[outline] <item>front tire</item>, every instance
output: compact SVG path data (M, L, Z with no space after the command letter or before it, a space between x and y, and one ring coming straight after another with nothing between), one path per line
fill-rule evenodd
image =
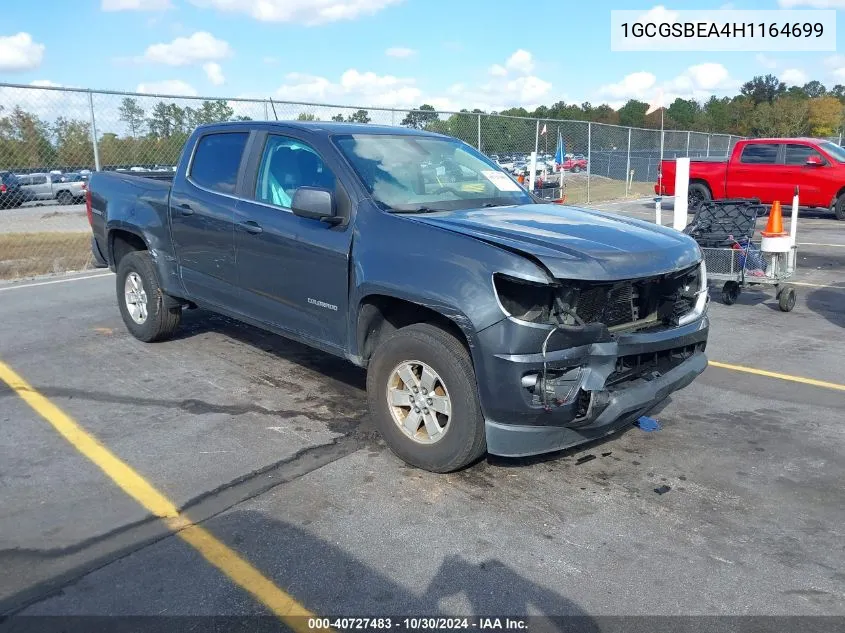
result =
M443 473L459 470L479 458L486 450L484 420L478 398L474 369L467 348L451 334L434 325L422 323L399 329L377 347L369 364L367 383L369 406L376 425L391 450L401 459L412 465L432 472Z
M60 191L57 196L57 201L59 205L69 205L73 203L73 197L71 193L66 191Z
M125 255L120 261L117 271L116 289L119 308L126 327L135 338L145 342L154 342L170 338L181 320L181 305L174 308L165 307L165 298L160 287L152 261L147 251L133 251Z

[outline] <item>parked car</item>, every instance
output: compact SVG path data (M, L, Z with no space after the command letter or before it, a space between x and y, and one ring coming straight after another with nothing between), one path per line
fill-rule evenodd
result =
M845 220L845 149L829 141L807 138L764 138L738 141L727 159L715 158L691 158L688 196L691 206L703 200L733 198L759 198L765 205L776 201L791 202L795 188L799 186L799 197L801 206L831 208L838 220ZM660 175L654 189L660 195L674 195L676 160L664 160L661 164Z
M87 185L85 179L79 174L34 173L18 176L22 189L30 194L31 198L37 200L57 200L59 204L66 205L80 202L84 200Z
M28 201L29 195L21 187L19 177L9 171L0 172L0 209L6 209L21 206L24 202Z
M575 174L587 169L588 162L586 158L582 156L580 159L577 155L575 156L565 158L563 162L558 169L562 169L565 171L571 171Z
M174 334L185 306L199 306L303 342L367 368L367 390L372 418L390 448L408 463L436 472L452 471L471 463L485 452L509 456L540 454L593 440L627 426L705 370L708 329L706 274L697 243L683 233L629 217L538 202L490 160L463 141L419 130L324 122L233 122L199 127L188 140L176 173L93 173L87 198L94 259L116 271L117 302L126 328L141 341L158 341ZM426 181L422 171L453 162L474 177L473 187Z

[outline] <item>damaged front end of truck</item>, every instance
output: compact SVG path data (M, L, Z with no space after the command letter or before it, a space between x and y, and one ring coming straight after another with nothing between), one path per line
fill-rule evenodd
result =
M655 407L672 392L689 384L706 366L705 350L708 327L706 312L709 301L705 265L702 261L677 271L641 278L612 281L588 281L555 279L548 284L504 274L494 274L493 283L498 303L507 318L481 333L482 347L500 350L485 360L487 382L480 386L486 413L489 451L505 455L526 455L560 449L608 434Z

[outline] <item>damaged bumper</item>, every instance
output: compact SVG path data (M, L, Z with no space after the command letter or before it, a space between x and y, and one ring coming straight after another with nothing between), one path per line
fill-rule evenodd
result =
M705 317L687 325L654 332L640 332L592 343L579 339L580 334L562 331L558 343L550 342L545 359L541 353L515 354L484 354L479 379L479 390L485 417L488 452L492 454L517 457L556 451L599 438L614 432L651 410L673 392L690 384L708 366L704 351L709 328L709 321ZM506 320L482 332L481 347L502 349L504 342L513 337L523 338L508 346L539 350L536 341L549 330L537 331Z

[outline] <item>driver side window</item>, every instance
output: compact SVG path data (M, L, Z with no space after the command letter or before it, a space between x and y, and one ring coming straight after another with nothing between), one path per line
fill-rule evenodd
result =
M317 187L335 191L335 177L313 148L298 140L276 135L268 135L258 173L256 184L255 200L286 209L290 209L295 190L302 186Z

